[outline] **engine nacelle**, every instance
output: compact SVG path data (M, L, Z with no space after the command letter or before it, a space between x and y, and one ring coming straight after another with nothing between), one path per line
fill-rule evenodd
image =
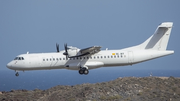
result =
M71 57L75 56L80 55L80 49L76 47L68 46L68 51L67 49L68 53L68 56Z

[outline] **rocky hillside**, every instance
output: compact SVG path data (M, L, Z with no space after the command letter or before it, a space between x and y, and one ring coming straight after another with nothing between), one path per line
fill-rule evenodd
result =
M22 90L12 90L8 92L1 91L0 94L0 101L180 101L180 80L179 78L169 77L144 77L140 78L134 77L126 77L122 78L116 78L118 79L112 81L93 84L84 84L72 86L63 86L59 85L46 90L42 90L36 89L32 91Z

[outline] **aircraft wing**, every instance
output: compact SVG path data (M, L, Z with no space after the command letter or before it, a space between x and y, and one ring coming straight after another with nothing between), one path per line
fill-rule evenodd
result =
M86 55L98 53L100 50L101 46L93 46L91 47L87 47L89 48L82 49L78 52L80 52L80 55L78 55L70 57L70 58L84 56Z
M93 54L98 53L100 50L101 46L93 46L91 47L90 47L83 49L80 50L81 54L88 54L86 53Z

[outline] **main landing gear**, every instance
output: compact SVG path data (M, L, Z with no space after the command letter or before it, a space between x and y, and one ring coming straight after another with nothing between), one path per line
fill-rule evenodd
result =
M19 74L20 73L16 72L15 76L19 76Z
M82 74L88 75L87 74L89 73L88 69L84 68L82 68L79 70L79 74L83 75Z

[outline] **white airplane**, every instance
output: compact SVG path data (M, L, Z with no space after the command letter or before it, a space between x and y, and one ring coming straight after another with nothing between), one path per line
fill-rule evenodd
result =
M27 54L23 54L19 55L13 60L7 64L7 68L14 70L15 70L16 74L14 75L19 76L18 71L37 70L41 70L60 69L79 70L79 74L83 74L87 75L89 73L88 69L94 69L102 67L119 66L131 65L134 64L146 61L164 56L169 55L174 53L174 51L166 50L171 31L173 24L172 22L164 22L159 25L156 30L154 34L141 44L127 48L123 49L115 50L100 50L101 46L93 46L88 48L82 49L77 48L75 47L64 45L65 50L61 51L59 51L59 46L60 45L56 44L57 52L51 53L37 53L29 54L27 51Z

